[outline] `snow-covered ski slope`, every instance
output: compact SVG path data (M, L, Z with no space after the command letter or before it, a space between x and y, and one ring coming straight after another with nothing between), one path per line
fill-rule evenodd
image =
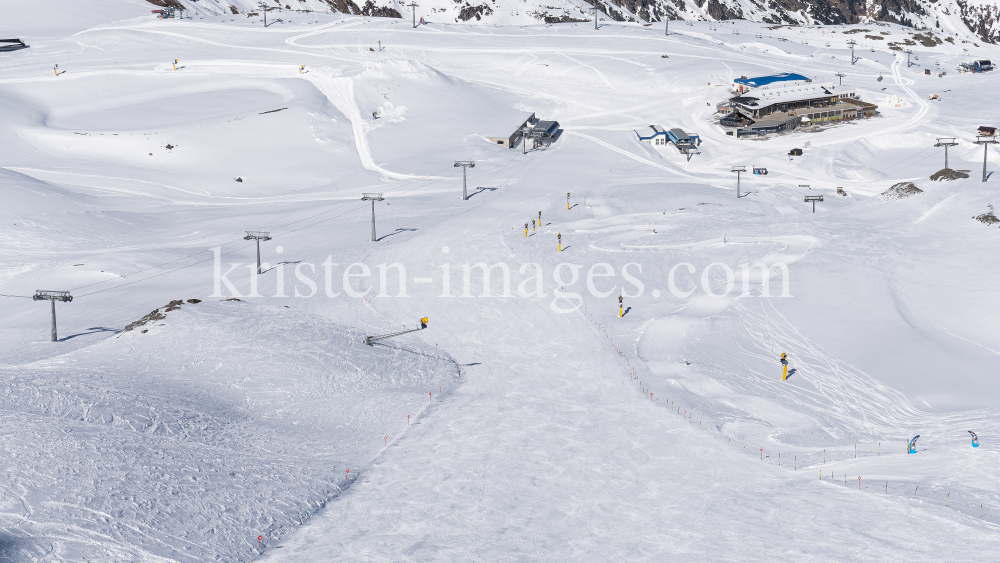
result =
M267 26L246 17L161 21L103 8L80 28L25 19L6 35L42 37L28 49L0 55L0 295L0 429L5 479L0 482L0 558L15 561L592 561L609 560L1000 561L999 312L995 296L999 227L971 219L997 204L997 149L989 148L988 182L980 182L983 148L972 143L978 125L997 125L993 100L1000 74L957 74L953 68L970 57L999 59L994 48L948 43L915 47L914 67L899 52L865 48L852 66L844 27L768 29L752 22L678 24L672 36L638 24L484 27L312 14ZM834 83L838 71L882 117L762 140L727 138L713 120L732 78L787 71ZM531 113L560 122L556 142L524 153L485 140L508 135ZM650 124L696 132L704 143L690 160L636 141L634 131ZM36 289L71 290L75 300L57 305L60 342L50 343L50 304L29 299ZM938 137L957 137L948 160L969 179L937 183L927 178L944 166ZM501 266L492 270L488 297L476 267L465 290L463 264L507 265L511 294L504 296ZM269 230L256 297L248 296L257 252L246 230ZM362 337L410 328L427 315L428 329L368 348ZM889 202L878 194L906 180L924 192ZM913 31L874 24L862 28L902 43ZM736 165L767 167L768 176L743 175L736 199ZM474 160L465 202L457 160ZM789 269L752 270L744 296L741 265L760 263ZM588 286L587 273L603 262L614 272ZM377 242L371 242L371 192L377 192ZM789 354L792 376L781 382L780 353ZM917 455L905 455L906 441L919 433ZM825 195L813 214L803 195ZM729 293L723 264L736 272Z

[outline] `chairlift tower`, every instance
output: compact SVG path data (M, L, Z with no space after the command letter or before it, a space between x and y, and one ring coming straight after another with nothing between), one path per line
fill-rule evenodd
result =
M267 11L267 7L266 3L262 1L258 5L262 10L263 11L264 19L264 27L267 27L266 16Z
M476 164L472 161L455 161L454 167L463 167L463 188L462 199L467 201L467 169L471 167L474 168Z
M373 243L377 240L376 236L375 215L375 202L384 200L383 194L379 193L363 193L362 200L365 201L371 201L372 209L372 237L371 239Z
M598 0L594 0L594 20L595 30L598 30L598 8L597 10L598 4Z
M419 6L416 3L411 1L411 3L406 6L411 7L413 20L413 28L416 28L415 12L415 8Z
M987 181L987 177L986 170L987 160L988 146L991 144L996 144L999 142L992 136L985 136L979 135L974 143L984 145L984 157L983 172L982 181L985 182Z
M745 166L732 166L731 172L737 173L737 196L738 200L741 196L740 191L740 174L746 171Z
M945 169L949 169L948 162L948 147L952 146L956 146L958 144L955 138L938 138L936 143L934 147L945 147Z
M906 49L905 52L907 55L907 65L908 69L911 66L910 57L913 53L914 52L910 49Z
M668 16L665 20L665 36L669 36L669 25L670 17Z
M854 48L856 44L857 44L855 40L852 39L847 42L851 49L851 65L855 65L856 61L856 59L854 55Z
M71 302L73 298L68 291L37 290L32 299L36 301L47 300L51 302L52 319L51 342L58 342L57 332L56 315L56 310L55 305L56 301Z
M839 72L835 74L839 79L839 86L842 86L842 78L846 76L844 73Z
M805 202L812 202L812 212L815 213L815 203L824 201L823 195L814 195L812 196L805 196L804 199Z
M257 254L257 275L261 274L261 267L260 244L261 240L267 241L271 239L269 232L259 231L246 231L247 234L244 238L244 240L256 240Z

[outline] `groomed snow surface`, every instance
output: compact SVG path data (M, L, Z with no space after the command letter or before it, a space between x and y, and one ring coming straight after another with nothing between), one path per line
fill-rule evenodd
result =
M914 48L917 60L867 43L852 66L844 28L770 28L749 22L677 24L670 34L637 24L513 27L431 24L412 29L407 20L296 14L264 29L260 20L202 15L192 20L153 21L141 3L119 1L92 11L14 18L30 49L0 54L0 301L0 448L0 560L21 561L1000 561L1000 552L1000 311L996 297L1000 228L974 219L997 204L996 147L988 148L988 182L981 182L983 147L973 144L978 125L997 125L991 96L1000 86L1000 74L958 74L954 67L971 57L1000 59L997 49L952 43ZM881 117L759 140L728 138L713 120L733 78L792 71L831 83L839 71ZM556 142L521 152L486 140L508 135L531 113L561 123ZM692 159L636 141L634 132L651 124L698 133L704 142ZM59 342L50 342L50 304L30 300L36 289L71 290L75 300L57 304ZM927 179L944 165L938 137L957 137L948 162L970 178L941 183ZM368 347L364 336L414 328L427 315L429 328ZM268 231L254 297L255 247L246 230ZM924 191L897 201L879 195L901 181ZM742 174L740 199L731 166L767 167L769 175ZM496 266L485 289L479 263L508 267L510 294ZM893 42L911 36L906 28L870 24ZM473 160L465 202L457 160ZM371 242L371 191L386 197L375 205L378 241ZM780 353L789 354L791 377L781 381ZM919 433L916 456L905 454L907 440ZM814 214L804 195L824 195Z

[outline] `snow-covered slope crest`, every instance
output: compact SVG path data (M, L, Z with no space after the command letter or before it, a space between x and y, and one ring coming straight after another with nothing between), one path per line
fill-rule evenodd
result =
M427 393L451 382L455 367L445 356L406 340L391 346L365 346L359 331L281 307L260 306L236 301L191 303L179 300L146 317L145 323L95 345L48 360L0 368L0 414L6 458L19 460L6 468L6 478L0 486L0 537L0 560L30 559L48 554L59 560L247 560L254 556L258 534L270 539L282 536L350 484L345 468L356 474L383 448L383 436L397 437L406 427L407 415L418 415L427 404Z
M309 12L338 12L347 14L397 18L415 15L429 22L467 22L506 25L592 21L595 5L601 19L645 23L672 20L716 21L738 19L785 25L830 25L887 22L965 36L973 35L995 44L1000 38L1000 5L994 0L890 0L877 2L873 0L788 0L778 3L764 3L753 0L582 0L523 1L503 0L427 0L414 9L399 0L346 0L270 0L275 4L267 9L275 19L285 14ZM147 0L154 5L183 7L191 13L207 15L229 14L253 17L261 13L260 3L253 0L218 0L212 3L195 0Z

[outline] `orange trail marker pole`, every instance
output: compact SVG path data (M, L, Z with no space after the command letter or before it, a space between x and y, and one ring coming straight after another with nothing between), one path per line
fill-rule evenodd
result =
M387 447L387 436L384 436L385 443L385 447Z
M411 415L408 414L407 417L407 424L409 427L410 423L410 419Z
M428 393L429 397L429 402L431 402L432 398L431 400L432 393L430 392Z

